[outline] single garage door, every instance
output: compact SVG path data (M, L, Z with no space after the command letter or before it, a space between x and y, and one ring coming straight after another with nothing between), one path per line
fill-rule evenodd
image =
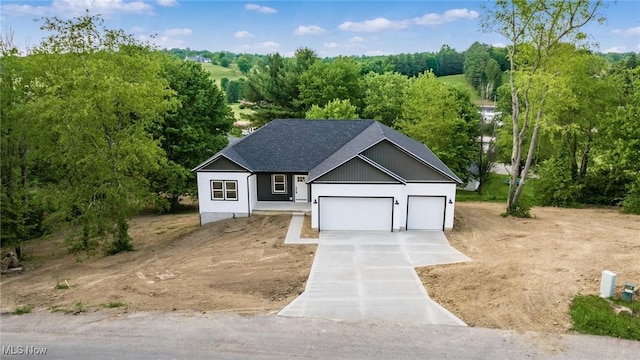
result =
M408 196L407 230L444 230L445 203L445 197L427 196Z
M392 231L393 202L393 198L351 197L319 197L319 230L327 231L330 230L375 230Z

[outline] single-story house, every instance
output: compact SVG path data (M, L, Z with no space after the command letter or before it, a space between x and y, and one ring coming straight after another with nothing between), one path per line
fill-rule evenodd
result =
M463 182L424 145L374 120L327 120L279 119L271 122L235 143L231 144L193 169L197 174L200 219L202 224L229 218L249 216L260 202L300 202L309 204L312 228L323 230L373 230L396 231L410 229L438 230L451 229L453 225L456 187Z

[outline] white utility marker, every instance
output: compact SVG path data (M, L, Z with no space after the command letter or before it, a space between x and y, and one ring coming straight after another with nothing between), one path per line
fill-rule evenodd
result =
M615 282L616 282L617 274L613 272L605 269L602 273L601 282L600 293L600 297L604 298L608 298L613 296L614 292Z

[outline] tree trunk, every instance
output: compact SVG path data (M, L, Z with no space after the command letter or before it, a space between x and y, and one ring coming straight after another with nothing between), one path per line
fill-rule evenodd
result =
M515 199L515 183L519 176L520 167L519 166L521 154L521 140L519 134L519 106L518 91L515 82L515 66L514 53L510 53L510 82L512 106L512 122L513 126L512 133L512 144L511 165L509 190L507 202L507 213L511 213L514 211L517 204L517 199ZM513 52L516 50L510 50Z

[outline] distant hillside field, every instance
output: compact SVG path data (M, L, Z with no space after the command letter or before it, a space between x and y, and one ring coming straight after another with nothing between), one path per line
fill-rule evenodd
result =
M237 68L234 63L227 68L209 63L202 63L201 66L211 74L211 78L215 81L218 86L220 85L220 80L225 77L230 80L237 80L245 77Z
M458 74L456 75L452 75L437 77L437 79L444 83L452 85L461 85L466 87L470 89L471 95L471 101L477 105L481 104L481 100L480 96L476 90L469 84L467 82L464 74Z

